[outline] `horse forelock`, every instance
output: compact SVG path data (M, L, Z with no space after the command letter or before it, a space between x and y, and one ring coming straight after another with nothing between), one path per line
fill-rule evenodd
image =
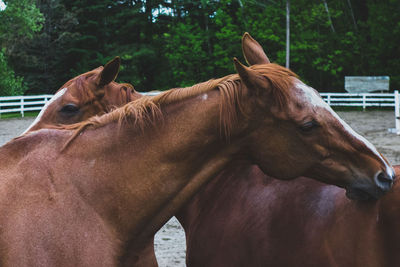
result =
M272 89L271 91L271 97L280 110L284 109L286 105L289 101L291 93L291 88L294 88L295 79L292 78L299 78L295 73L288 69L277 64L271 63L270 64L258 65L254 65L249 67L261 73L271 84Z
M220 115L221 133L228 138L233 127L238 120L238 115L245 113L241 99L242 99L241 81L238 74L233 74L218 79L214 79L184 88L174 88L154 96L143 96L121 107L101 116L95 116L85 121L74 124L63 126L64 129L75 130L74 135L69 139L64 147L65 148L82 132L89 127L94 129L102 127L113 122L117 122L119 127L125 122L130 122L137 126L143 131L146 125L153 124L157 118L162 118L162 111L161 106L178 102L187 99L218 89L221 95L220 108ZM288 102L290 89L293 85L293 79L290 77L297 77L296 74L285 68L275 64L268 64L264 65L255 65L251 67L269 80L275 89L271 91L276 103L283 107Z
M221 93L222 99L220 109L221 133L224 137L229 139L229 137L231 130L238 121L238 115L241 114L246 116L250 116L245 112L242 94L245 90L241 90L242 83L239 77L236 73L235 75L231 75L229 79L226 79L219 84L219 88ZM284 110L290 98L290 91L293 86L295 81L294 77L297 78L297 75L288 69L276 64L270 63L270 64L253 65L250 68L256 71L270 82L271 86L269 91L270 95L268 96L272 99L272 103L277 106L279 110Z

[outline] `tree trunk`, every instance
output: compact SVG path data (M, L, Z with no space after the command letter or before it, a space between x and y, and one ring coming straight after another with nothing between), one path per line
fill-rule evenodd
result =
M332 32L335 32L334 25L333 27L333 22L332 22L329 10L326 0L322 0L324 4L325 9L327 13L328 18Z
M350 0L347 0L347 1L350 11L354 26L356 31L358 31L357 23L356 22L352 7Z
M286 3L286 68L289 68L290 64L290 0L287 0Z

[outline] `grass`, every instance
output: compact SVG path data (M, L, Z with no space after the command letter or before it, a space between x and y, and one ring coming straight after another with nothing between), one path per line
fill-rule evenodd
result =
M14 113L9 113L1 114L0 120L3 119L16 118L20 118L22 117L20 113L18 112ZM36 117L39 113L39 111L27 111L29 112L24 112L24 117Z

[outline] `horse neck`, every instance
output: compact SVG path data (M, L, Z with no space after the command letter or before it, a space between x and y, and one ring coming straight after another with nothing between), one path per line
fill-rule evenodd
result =
M206 97L197 97L163 108L164 118L155 128L149 127L145 129L143 134L136 128L128 123L123 124L119 131L115 131L116 123L94 130L89 130L75 140L65 153L65 157L60 157L59 166L64 166L69 160L68 166L77 166L72 170L65 174L72 178L89 203L107 220L114 226L124 239L127 235L138 239L138 232L143 236L152 235L160 227L193 195L198 191L201 186L215 176L228 164L241 148L240 141L232 140L229 145L225 142L221 142L219 112L219 92L212 92ZM105 193L112 196L111 201L109 196L104 196ZM95 180L86 178L94 176Z
M261 188L265 187L265 184L270 178L263 174L261 170L256 166L246 161L239 161L241 160L233 162L227 166L214 178L206 186L202 187L192 199L183 206L175 216L184 228L187 235L192 229L199 227L202 222L216 219L203 216L209 214L219 214L222 209L233 210L237 200L242 201L242 196L248 194L250 189L260 186Z
M399 265L400 261L400 253L399 255L400 248L400 184L398 180L400 172L400 165L394 166L396 174L396 179L392 190L380 199L378 201L379 209L376 215L377 223L381 232L383 236L383 240L382 244L386 254L385 255L388 262L387 266L394 266Z

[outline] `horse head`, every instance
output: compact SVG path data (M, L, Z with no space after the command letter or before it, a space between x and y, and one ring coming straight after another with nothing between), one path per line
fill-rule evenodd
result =
M128 84L120 84L115 82L120 66L120 58L116 57L105 65L80 75L72 79L65 83L49 101L42 110L34 122L24 133L61 124L71 124L85 120L92 116L102 114L107 112L114 108L122 105L142 96L135 91L132 85Z
M247 33L242 38L242 47L246 60L251 66L244 66L235 58L235 66L242 82L243 92L251 105L242 103L250 118L249 127L254 129L250 136L248 150L255 163L266 173L281 179L291 179L301 175L307 176L326 183L333 184L345 188L349 198L363 199L372 197L377 198L390 189L393 185L394 171L387 161L370 142L358 134L335 113L322 99L316 91L299 80L296 75L286 68L271 63L259 43Z

